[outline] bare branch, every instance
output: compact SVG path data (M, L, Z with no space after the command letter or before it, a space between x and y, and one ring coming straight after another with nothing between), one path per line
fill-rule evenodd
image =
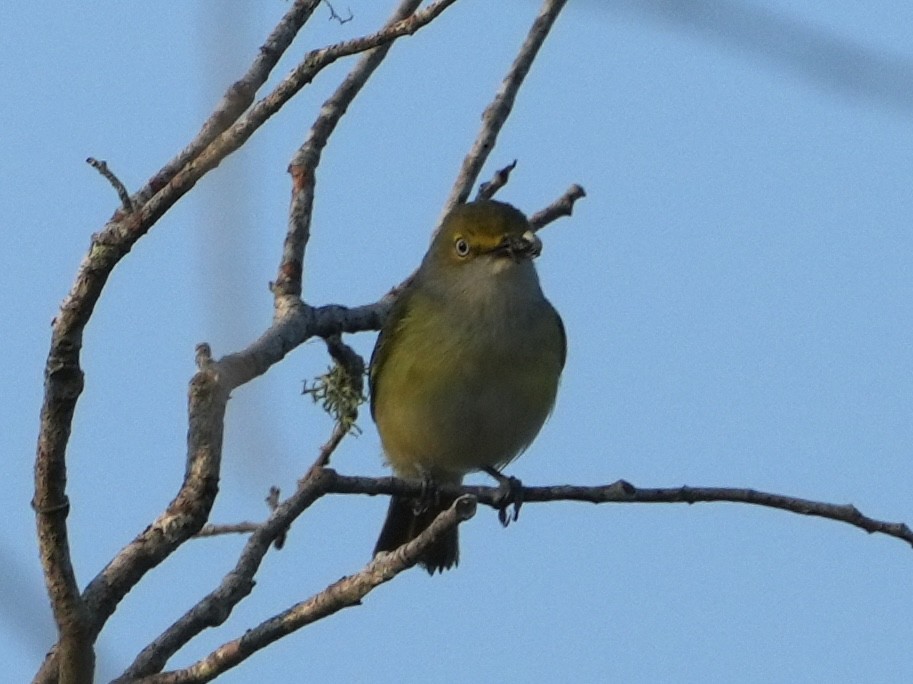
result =
M123 211L129 214L133 211L133 204L128 191L124 185L108 167L105 161L99 161L92 157L88 157L85 161L98 171L115 189L121 202Z
M352 20L354 16L350 8L347 7L348 17L343 17L338 14L332 4L327 0L323 0L324 4L329 8L330 12L329 20L335 20L341 25L347 23Z
M312 476L315 470L325 468L329 463L332 455L342 440L348 433L350 432L337 422L329 439L321 447L317 458L305 478Z
M301 296L304 253L309 238L316 179L316 169L319 164L323 149L350 104L386 56L392 46L392 42L388 42L366 53L349 73L330 98L325 101L318 116L311 127L308 138L295 154L288 167L293 180L292 198L290 203L288 227L278 274L273 290L276 297L284 295ZM420 4L422 0L403 0L381 31L389 31L412 15Z
M622 479L614 483L598 486L575 486L567 485L532 487L520 487L523 504L559 501L571 501L595 503L673 503L726 502L747 504L779 509L798 514L824 518L848 524L871 533L879 533L899 539L913 546L913 531L906 523L881 521L864 515L852 504L833 504L744 488L705 487L638 488ZM329 489L329 493L379 495L422 496L422 483L390 477L382 478L351 477L337 474ZM503 493L500 488L472 486L454 487L440 487L441 494L447 496L472 495L481 503L497 510L503 505Z
M280 489L276 486L271 486L269 493L265 500L271 513L275 512L280 502ZM288 529L286 527L276 538L273 543L275 549L280 550L282 549L286 541Z
M358 573L342 578L319 593L250 629L242 637L222 645L200 661L184 669L147 677L143 681L149 684L185 684L209 681L242 662L255 653L281 638L347 607L358 605L369 592L417 563L425 549L443 534L472 517L476 509L476 501L470 496L460 496L451 507L437 516L430 526L413 540L391 553L379 554Z
M476 196L476 200L484 200L492 198L509 180L510 174L515 168L517 164L516 158L512 163L498 170L494 175L491 180L481 184Z
M331 454L349 431L337 423L330 440L321 447L318 458L306 477L300 481L296 493L280 504L276 501L280 492L274 486L266 500L272 512L268 519L262 523L242 523L231 525L211 525L204 527L197 533L198 537L230 533L251 533L234 569L224 577L219 587L201 600L139 654L132 664L121 677L126 681L159 671L173 654L204 629L219 625L227 619L236 604L248 595L254 586L254 577L271 543L281 548L291 523L318 498L326 493L329 485L336 476L334 471L321 469L318 464L328 462Z
M395 298L401 290L401 286L397 286L376 303L357 307L349 308L336 305L324 305L313 310L312 327L314 336L326 337L338 333L352 333L370 330L380 330L383 323Z
M265 502L269 508L270 512L274 512L279 505L280 489L276 486L271 486L268 495L265 499Z
M466 201L489 154L493 150L499 133L512 109L516 95L526 76L540 48L547 36L566 0L545 0L521 48L503 81L494 99L484 111L482 127L470 151L464 159L461 169L444 207L438 225L444 217L455 205Z
M82 596L86 622L80 626L79 632L87 642L83 652L91 652L91 646L104 624L130 589L152 568L159 564L181 544L195 534L206 521L216 495L220 463L225 409L229 393L218 379L218 364L212 364L212 368L197 373L190 384L188 444L188 458L184 481L176 497L158 518L115 556L112 560L89 584ZM57 664L64 651L59 647L55 653L49 654L35 678L36 682L55 681L57 677ZM36 498L43 487L40 480L36 485ZM68 638L62 633L59 645L65 645ZM61 676L68 665L60 662ZM50 517L39 514L39 523ZM52 478L44 477L43 482L54 482ZM38 464L47 462L39 455Z
M319 72L341 58L366 51L391 42L405 35L411 35L432 21L457 0L439 0L422 10L391 26L373 34L310 51L294 70L267 96L256 103L227 128L178 168L172 169L170 164L147 183L149 193L140 192L140 200L134 199L134 205L139 207L135 221L125 230L120 231L129 241L130 246L150 229L152 225L197 183L201 178L242 145L273 115L304 87L310 83Z
M624 480L600 486L575 486L567 485L521 488L522 499L526 504L559 501L571 501L595 503L665 503L735 502L774 508L803 515L809 515L846 523L872 533L880 533L902 540L913 546L913 531L906 524L881 521L864 515L854 506L833 504L749 489L709 487L637 488ZM311 502L325 493L383 495L420 496L425 492L423 483L391 477L377 478L345 476L328 469L317 471L301 484L302 489L282 507L284 515L289 513L289 505L306 490ZM497 510L503 505L503 492L497 487L464 486L441 488L441 495L458 497L469 494L473 500ZM216 596L221 601L220 608L229 611L243 595L229 602L225 599L236 595L225 589L224 585L204 601ZM265 525L253 534L263 536L257 547L265 550L275 526L286 523L277 516L270 520L271 531L265 533ZM190 668L179 675L190 679L155 679L151 681L203 681L196 678L210 666L198 664L199 671ZM202 662L211 662L210 658L235 657L233 649L239 647L239 642L230 642ZM257 645L261 648L285 633L270 632L273 636ZM401 550L377 559L374 563L387 561L390 557L409 552ZM241 660L257 649L246 650L252 643L245 643ZM412 564L420 554L420 550L415 556L409 556ZM245 556L252 545L253 537L245 549ZM225 578L236 578L237 570ZM289 518L289 522L302 511L298 511ZM128 673L139 674L131 669Z
M159 564L182 543L196 534L204 525L215 496L219 473L224 415L228 395L234 388L264 373L293 349L311 337L379 329L389 307L387 298L373 304L352 309L336 305L312 308L293 298L285 298L286 307L281 317L257 340L246 349L214 362L207 344L199 345L196 354L200 370L191 382L189 405L188 466L184 481L175 499L158 519L117 554L112 560L89 584L82 597L88 610L86 630L93 640L126 594L149 570ZM46 440L58 437L58 432L49 429L39 441L39 456L36 460L36 511L39 521L39 534L63 534L63 545L55 538L46 542L49 552L62 553L64 557L49 560L44 573L49 582L65 569L69 571L73 596L78 597L78 589L69 561L65 523L67 505L62 474L39 472L37 468L49 468L56 462L47 456L51 447L64 448ZM59 391L53 383L46 392L47 409L42 411L42 426L51 422L45 418L45 410L70 411L69 419L54 417L55 422L70 426L77 388L82 389L82 373L65 372L53 375L53 381L63 383ZM56 655L50 654L35 679L36 683L56 680ZM65 304L54 328L70 323L74 312ZM95 278L102 272L84 264L80 272ZM48 569L58 567L62 569L55 573ZM54 579L55 587L64 579ZM62 350L73 351L64 344Z
M204 526L217 492L226 401L232 389L264 372L310 336L379 328L391 299L355 309L332 306L312 309L295 297L283 297L277 292L275 322L249 349L214 361L207 347L197 349L199 371L191 382L189 402L188 458L184 482L174 500L154 523L122 550L87 587L81 598L69 558L65 521L67 511L65 453L75 405L82 390L83 378L79 362L82 332L114 266L131 250L133 245L196 181L238 147L321 70L343 56L378 48L415 31L439 16L455 0L440 0L375 34L310 52L299 66L268 96L248 109L256 92L317 3L298 1L271 35L245 77L231 87L196 139L129 201L132 212L116 215L94 239L89 253L82 262L73 287L55 321L46 374L46 388L36 464L36 490L34 498L46 575L61 633L59 653L91 654L91 644L124 595L149 571ZM52 655L41 668L36 681L52 681L57 675L57 659ZM346 96L330 103L340 111L324 134L320 149L347 105ZM332 439L326 446L328 455L335 446ZM361 88L355 75L350 87ZM123 204L126 188L119 188ZM302 259L306 236L301 241Z
M279 302L287 307L280 311L280 316L263 335L242 351L228 355L219 360L219 369L228 388L233 389L263 374L271 367L282 360L288 353L312 337L329 337L335 334L360 332L368 330L379 330L388 311L391 302L386 297L375 303L351 308L338 305L329 305L313 308L306 305L295 297L286 297Z
M295 0L292 6L279 22L258 50L258 55L245 74L228 88L199 133L184 150L157 172L137 194L137 204L142 204L172 180L176 173L193 161L203 150L234 123L253 102L257 91L265 83L273 69L319 4L321 0Z
M194 538L201 538L226 535L229 534L248 534L257 530L264 523L260 522L246 522L226 524L205 524L194 536ZM265 501L271 513L275 511L278 506L280 491L278 487L271 486ZM276 539L276 549L281 548L280 540L284 540L284 536Z
M530 217L529 222L534 231L538 231L558 218L565 216L571 216L575 202L579 199L586 196L584 189L579 184L574 184L566 191L564 195L544 209Z
M257 530L262 523L246 522L223 524L208 524L203 526L194 536L194 538L201 538L228 535L229 534L248 534Z
M37 519L40 556L47 590L58 631L58 644L56 650L61 661L60 670L70 681L91 683L94 670L94 639L89 628L89 613L84 602L81 598L70 555L66 518L69 512L69 501L65 492L66 474L63 456L77 396L82 389L82 372L77 368L68 367L62 364L54 370L51 363L58 360L51 357L47 363L45 404L41 414L41 427L35 469L36 490L32 503ZM67 366L73 362L68 358Z
M66 490L66 451L77 401L84 387L84 378L80 363L82 333L111 269L128 250L116 244L107 244L100 236L94 236L90 250L80 266L73 286L53 323L51 345L45 369L45 383L35 464L35 492L32 504L36 514L40 558L53 613L58 630L62 654L90 654L92 650L91 630L87 627L90 617L81 598L71 561L66 522L69 506ZM82 660L62 664L62 670L82 669L85 664ZM80 644L73 648L66 646L74 640ZM56 677L56 656L51 670Z
M81 606L74 572L71 565L65 517L69 504L66 495L66 453L75 407L83 388L83 374L80 364L83 331L112 270L154 222L140 217L132 210L172 180L175 173L189 162L246 109L255 92L320 0L297 1L273 32L245 78L231 88L201 133L181 155L155 175L137 195L137 201L124 202L125 187L118 182L122 205L129 209L126 215L116 214L100 233L93 236L90 249L80 266L73 285L53 323L51 344L45 372L45 389L35 465L35 508L41 557L52 606L62 641L68 639L66 633L96 635L101 624ZM56 678L58 658L56 652L47 658L36 676L36 681L51 681ZM70 652L92 653L89 644Z
M263 336L243 351L212 362L207 344L198 346L197 356L203 370L198 372L191 383L189 406L188 465L184 481L175 499L158 519L119 553L87 587L84 597L92 618L92 633L96 635L119 602L147 571L160 563L182 543L197 533L205 523L216 494L221 455L221 444L227 398L233 389L263 373L291 350L321 330L331 336L333 328L341 327L350 332L365 329L377 329L384 306L379 304L353 309L336 306L313 309L299 302L286 310L283 318L275 322ZM270 524L284 510L280 506L264 525ZM292 518L279 529L283 534Z
M285 532L291 523L318 498L326 493L328 485L336 475L330 471L323 471L302 482L295 494L278 506L266 521L255 529L247 541L235 566L223 579L219 586L190 609L142 651L121 677L120 681L129 681L161 670L169 658L195 636L205 629L222 624L229 616L234 607L253 590L254 577L272 542Z

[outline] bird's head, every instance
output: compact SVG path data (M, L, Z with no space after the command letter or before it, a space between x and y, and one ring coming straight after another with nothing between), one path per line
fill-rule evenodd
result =
M509 204L492 200L485 200L458 205L446 215L425 259L425 268L440 272L464 268L470 264L482 262L495 273L507 270L511 265L526 263L538 256L541 251L541 242L531 228L525 215Z

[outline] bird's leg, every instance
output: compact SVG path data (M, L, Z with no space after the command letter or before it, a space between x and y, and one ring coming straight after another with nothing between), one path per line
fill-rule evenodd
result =
M430 472L423 471L421 479L421 492L418 498L413 500L413 511L417 517L429 510L434 510L438 505L440 501L440 491L436 482Z
M523 486L520 480L512 476L506 476L494 467L486 466L482 470L498 481L499 492L497 496L498 518L504 528L512 521L517 521L523 501ZM512 516L507 510L513 504L513 511Z

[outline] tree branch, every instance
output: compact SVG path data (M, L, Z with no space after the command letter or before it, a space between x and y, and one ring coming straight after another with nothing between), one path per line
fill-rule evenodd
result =
M292 200L290 204L288 228L277 278L273 291L277 298L284 295L301 296L304 254L309 237L316 180L316 169L329 138L350 104L386 56L392 46L392 41L368 51L359 61L329 99L325 101L305 143L295 153L288 168L293 180ZM413 14L422 0L404 0L395 11L382 30L388 32L411 16L414 21L422 21ZM442 12L449 3L439 3ZM425 14L433 8L427 8Z
M53 323L50 349L45 369L45 381L35 465L35 492L32 504L35 511L40 556L47 589L59 636L60 653L65 656L60 671L68 676L72 670L83 672L89 667L88 679L78 678L74 681L91 681L91 664L75 655L92 653L93 638L89 623L91 618L81 597L71 561L66 521L70 504L66 494L66 451L77 401L84 387L84 375L80 365L82 334L110 272L123 255L129 251L129 246L116 242L109 243L101 236L93 236L91 249L79 267L74 284ZM53 670L55 678L57 671L55 656Z
M853 504L835 504L744 488L708 487L638 488L622 479L614 483L598 486L581 486L563 485L520 488L523 504L562 501L570 501L594 503L676 503L723 502L740 503L778 509L798 514L824 518L848 524L871 533L879 533L904 541L913 547L913 531L906 523L881 521L862 514ZM423 483L391 477L377 478L347 476L336 474L327 493L381 495L422 496ZM440 488L441 495L447 496L472 495L480 503L497 510L503 505L503 492L497 487L464 486L460 487L445 486Z
M129 681L160 671L170 657L204 629L222 624L230 615L234 607L250 593L254 585L254 577L272 542L316 500L330 491L338 475L330 469L312 469L308 476L301 481L298 491L279 506L266 522L256 528L244 548L235 567L223 579L220 586L200 601L142 651L118 681ZM385 581L402 570L415 564L426 544L423 540L416 546L409 545L391 556L397 557L376 566L372 573L393 573ZM258 648L261 648L282 635L282 633L263 642Z
M332 470L316 472L301 482L297 491L285 501L280 504L264 523L256 528L245 545L234 568L225 576L219 586L196 604L143 650L121 677L121 681L128 681L160 671L170 657L204 629L222 624L230 615L234 607L252 591L254 584L254 577L271 544L286 532L291 523L315 501L326 493L335 475Z
M90 634L96 636L119 602L147 571L160 563L185 541L195 535L205 523L218 489L225 410L231 391L261 374L277 363L291 350L311 337L319 327L334 324L354 331L366 324L379 325L377 313L371 314L378 306L352 310L337 306L313 309L298 301L298 305L283 312L284 317L276 321L264 335L243 351L226 356L217 361L212 360L207 345L198 350L199 371L191 382L189 398L188 463L184 481L177 495L162 515L128 545L90 582L83 595L90 617ZM350 322L347 315L354 311Z
M33 498L41 557L50 599L62 646L75 634L81 645L77 648L60 648L61 652L91 654L91 644L100 626L80 597L74 571L71 564L66 524L69 503L66 496L66 453L75 407L84 385L84 376L80 364L82 334L112 270L150 228L154 220L145 219L133 210L167 183L245 109L258 88L320 0L297 1L268 39L246 76L232 87L194 142L170 164L157 173L133 200L124 201L125 188L116 186L127 214L116 213L100 233L93 236L89 252L80 265L74 283L53 323L51 344L45 371L45 387L35 464L35 494ZM58 672L58 653L51 652L36 675L36 681L54 681ZM60 673L65 675L68 665L64 663ZM167 208L159 206L159 215Z
M582 186L574 184L566 191L564 195L547 207L531 216L529 222L534 231L540 230L547 225L557 219L566 216L571 216L575 202L579 199L587 196Z
M299 491L279 507L274 515L255 530L234 570L227 575L222 584L147 648L121 678L125 681L161 670L170 655L204 628L223 623L233 608L252 588L254 575L273 538L318 498L326 494L350 494L420 496L428 494L423 483L393 477L373 478L341 475L332 470L315 468L301 483ZM840 505L743 488L700 487L638 488L623 480L599 486L559 486L520 487L523 503L567 501L595 503L671 503L728 502L755 505L842 522L872 533L879 533L899 539L913 546L913 531L906 524L882 521L863 515L853 504ZM423 536L393 553L379 556L356 577L368 579L368 585L359 580L357 585L368 588L353 600L340 602L340 582L312 598L263 623L240 639L227 643L193 666L145 680L152 682L189 682L206 681L276 640L307 624L353 604L373 587L369 579L381 573L385 581L416 562L427 540ZM471 500L498 510L503 504L503 493L499 487L468 486L440 488L441 495ZM321 609L324 600L330 600L331 610ZM351 577L340 581L346 583L357 581ZM329 591L331 598L322 599Z
M177 157L155 174L139 192L123 203L124 208L95 236L54 325L45 376L45 394L35 466L35 506L42 560L60 634L59 653L48 655L35 681L56 681L59 654L78 654L91 677L91 647L100 630L127 592L146 574L204 526L218 489L225 407L231 390L261 374L309 337L379 328L393 297L354 310L336 306L310 308L296 296L282 297L279 288L273 325L247 349L214 362L206 348L198 354L199 371L191 381L188 404L188 454L184 481L173 501L154 523L117 554L80 596L67 543L66 452L75 406L84 384L80 360L82 334L113 268L168 209L226 156L242 145L260 126L323 69L341 57L381 47L428 24L456 0L439 0L374 34L309 52L299 65L272 93L251 106L255 94L318 3L297 1L272 33L246 75L229 89L196 138ZM325 117L326 131L312 136L320 150L342 113L373 67L354 71L338 95L326 104L338 112ZM302 259L306 236L300 242Z
M353 308L334 305L312 308L295 298L282 298L286 308L279 311L279 316L265 333L246 349L213 361L207 346L198 350L198 363L201 369L191 383L189 410L190 419L188 465L185 480L175 499L158 519L119 553L88 586L83 596L90 610L90 634L96 636L119 602L147 571L160 563L182 543L202 529L217 492L224 414L227 398L233 389L264 373L293 349L314 336L330 337L335 334L379 329L393 297L387 297L374 304ZM339 440L331 440L328 446L331 451Z
M260 527L262 523L245 521L240 523L220 524L205 524L194 536L194 538L202 538L220 536L231 534L248 534L254 532Z
M411 35L432 21L457 0L440 0L389 27L370 35L342 42L326 47L310 51L292 72L269 94L254 105L230 127L215 139L189 163L176 172L160 190L143 205L140 215L141 225L148 226L154 224L161 216L195 185L199 179L242 145L273 115L303 88L311 82L319 72L341 58L366 51L391 42L405 35Z
M105 161L96 160L95 158L90 157L85 160L89 165L96 169L112 186L118 194L124 212L130 214L133 210L133 204L128 191L124 185L120 180L108 167Z
M137 194L137 203L142 204L172 180L176 173L188 165L211 143L240 117L254 101L255 94L268 78L272 70L289 47L298 33L311 16L321 0L296 0L260 47L257 56L245 74L228 88L198 134L184 150L157 172Z
M479 188L476 195L476 200L484 200L491 199L500 189L506 185L509 180L511 172L516 168L517 160L515 159L508 165L496 171L491 180L482 183Z
M226 535L229 534L246 534L254 532L264 523L260 522L252 522L244 521L244 522L228 524L205 524L193 538L201 538ZM271 486L268 495L264 500L267 505L270 512L275 511L279 503L280 489L275 486ZM276 549L281 548L281 537L276 540Z
M239 638L224 644L196 663L186 668L147 677L141 680L147 684L186 684L209 681L242 662L255 653L281 638L347 607L358 605L369 592L417 563L423 552L440 536L473 516L476 509L476 501L470 496L460 496L451 507L437 516L430 526L413 540L393 552L379 554L358 573L342 578L314 596L259 624Z
M490 152L494 149L498 134L506 121L512 109L516 95L526 76L540 48L547 36L566 0L545 0L522 46L503 81L494 99L484 111L482 127L470 151L464 159L463 164L448 198L444 205L438 225L455 205L466 201Z
M352 20L354 16L350 8L347 7L348 15L347 17L343 17L337 13L335 9L331 3L327 0L322 0L330 10L330 15L329 19L337 21L341 25L345 24Z

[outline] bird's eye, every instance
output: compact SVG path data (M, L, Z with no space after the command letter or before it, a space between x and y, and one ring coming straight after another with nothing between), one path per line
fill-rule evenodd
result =
M454 247L457 255L462 258L468 256L470 251L470 247L467 241L463 237L458 237L454 243Z

